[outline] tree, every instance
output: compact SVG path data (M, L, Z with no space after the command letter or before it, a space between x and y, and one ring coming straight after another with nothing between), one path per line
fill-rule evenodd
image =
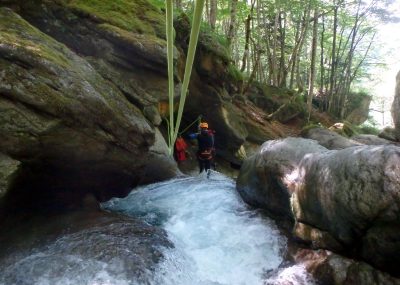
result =
M309 81L308 94L307 102L308 110L308 121L309 121L311 113L312 108L312 104L314 85L315 76L316 54L317 50L318 32L318 8L315 8L314 12L313 23L312 45L311 60L310 77Z

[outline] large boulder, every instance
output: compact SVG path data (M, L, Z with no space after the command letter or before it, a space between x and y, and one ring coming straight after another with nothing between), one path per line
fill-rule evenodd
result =
M395 128L389 127L385 127L379 134L378 136L381 138L391 141L395 141L393 142L399 141L396 136L397 131L396 130Z
M290 204L290 197L295 189L298 166L305 155L327 151L327 149L319 145L316 141L299 138L287 138L285 139L265 142L261 147L257 153L245 160L241 168L239 176L237 180L237 189L244 201L252 205L266 209L274 215L278 216L282 216L290 220L294 219Z
M142 177L147 176L146 168L155 156L162 156L166 158L157 164L165 171L157 174L159 180L174 176L177 170L174 162L167 158L167 151L150 151L156 142L156 132L137 107L131 104L119 89L100 75L88 62L63 45L39 31L9 9L0 7L0 111L0 132L2 136L0 143L0 150L14 160L20 161L18 179L12 186L14 195L7 195L11 205L22 198L33 207L38 200L45 201L49 198L62 204L73 202L88 192L94 193L99 200L107 199L113 195L124 195L134 186L141 182ZM164 139L157 140L165 144Z
M269 141L263 144L259 151L244 162L237 180L237 190L244 200L251 205L265 209L275 217L294 221L293 234L315 248L323 248L364 260L375 267L399 276L396 267L400 260L397 254L400 249L400 207L400 148L392 145L378 145L349 147L341 150L328 150L312 140L297 138L288 138L283 140Z
M358 103L356 108L349 113L346 118L346 121L350 122L350 123L355 125L359 125L365 122L368 118L370 107L371 102L373 97L369 96L363 96Z
M400 71L397 75L396 80L396 86L395 91L394 100L392 104L391 111L393 120L395 127L395 132L397 140L400 141Z
M296 189L292 197L292 207L296 220L295 232L299 237L313 242L318 245L336 250L343 250L349 254L363 259L377 267L398 275L397 265L400 261L398 254L400 247L400 210L399 206L400 200L400 148L395 146L361 146L334 151L313 154L304 157L299 165L300 172L296 184Z

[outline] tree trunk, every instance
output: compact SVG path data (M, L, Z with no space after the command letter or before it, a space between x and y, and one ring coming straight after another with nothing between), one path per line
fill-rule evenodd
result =
M322 15L322 27L320 45L320 83L319 94L321 102L320 103L320 111L325 111L327 106L325 105L327 104L326 99L326 95L324 91L325 80L324 55L324 39L325 27L324 20L325 22L325 17L326 16Z
M310 76L309 81L308 94L307 98L308 114L308 122L310 119L312 107L312 105L313 94L315 75L316 55L317 46L318 34L318 8L315 8L314 14L313 29L312 43L311 60Z
M176 3L176 7L178 10L182 10L182 0L176 0L175 5Z
M230 15L230 19L227 37L227 41L228 47L229 49L235 37L236 19L237 7L238 0L232 0L231 4Z
M280 87L286 87L286 83L287 71L285 67L285 44L286 30L285 32L286 24L286 16L285 12L281 12L280 15L279 25L280 37L280 62L279 66L278 83Z
M289 61L289 66L291 65L292 66L290 84L290 89L293 89L295 74L296 76L296 82L300 92L304 91L304 87L301 80L299 70L300 56L299 56L303 48L304 42L307 35L310 18L310 0L307 7L304 11L304 13L301 26L301 30L299 38L296 44L291 57Z
M357 13L355 19L354 25L352 31L351 41L350 48L348 55L347 65L345 71L344 83L342 89L341 87L340 108L340 118L343 119L346 113L347 103L347 99L350 88L351 81L350 81L352 65L353 61L354 53L356 45L356 36L359 30L360 11L361 1L362 0L359 0L358 4Z
M242 72L244 72L245 69L247 64L247 60L249 55L249 47L250 31L250 27L251 15L249 14L245 22L245 43L244 52L242 60L242 66L240 70Z
M255 0L253 0L251 4L250 14L247 17L245 23L245 45L244 52L242 60L242 66L240 70L242 72L246 69L247 63L247 61L249 57L249 46L251 30L251 23L253 11L254 10Z
M278 32L279 20L280 11L278 11L275 17L274 24L274 29L272 35L272 76L271 74L272 81L272 85L274 86L278 86L278 74L277 55L277 50L278 46L277 41Z
M215 30L215 28L217 17L217 0L210 0L210 15L209 22L212 30Z
M335 78L336 68L337 63L336 60L336 43L337 37L338 17L338 11L339 7L337 4L334 8L334 15L333 34L332 45L331 64L330 77L329 94L329 98L328 109L331 113L333 111L334 93L333 95Z

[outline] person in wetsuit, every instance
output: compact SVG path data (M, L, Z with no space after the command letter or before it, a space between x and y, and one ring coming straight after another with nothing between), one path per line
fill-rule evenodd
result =
M200 125L200 133L191 134L188 136L192 139L197 139L198 143L197 159L198 159L200 174L204 169L207 173L208 178L210 174L211 163L213 159L215 153L214 144L214 135L212 131L208 129L208 123L202 122Z

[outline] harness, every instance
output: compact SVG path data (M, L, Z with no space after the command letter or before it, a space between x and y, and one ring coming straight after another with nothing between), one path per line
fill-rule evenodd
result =
M213 150L212 148L210 149L206 149L200 152L199 151L198 158L201 160L211 160L213 157Z
M203 133L198 136L199 148L198 154L198 158L201 160L210 160L213 158L214 150L214 138L212 134L208 132L207 133Z

